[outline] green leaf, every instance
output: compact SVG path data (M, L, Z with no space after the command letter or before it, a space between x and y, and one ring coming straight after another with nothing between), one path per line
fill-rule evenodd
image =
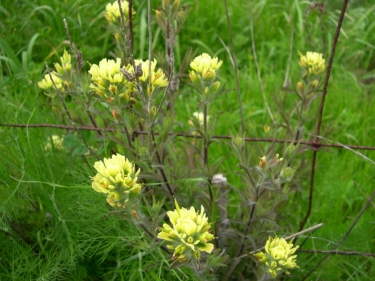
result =
M82 140L75 135L73 134L69 134L64 137L63 146L68 149L76 148L80 146L82 146L83 143Z

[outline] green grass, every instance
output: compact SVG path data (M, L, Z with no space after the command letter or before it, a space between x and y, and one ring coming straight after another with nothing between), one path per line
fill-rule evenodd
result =
M92 191L90 177L94 175L93 163L96 159L73 156L68 152L43 150L48 138L53 134L64 135L66 131L55 129L28 129L1 127L0 201L0 280L194 280L192 270L166 270L171 260L158 248L153 248L153 241L134 226L113 216L104 217L109 211L102 196ZM36 82L41 79L45 62L56 63L64 48L69 49L62 19L66 17L73 40L83 53L84 62L97 63L113 50L112 37L101 14L107 1L39 1L0 1L0 17L5 18L0 24L0 87L2 123L58 123L60 119L52 111L48 100L37 87ZM375 58L375 5L369 1L358 1L349 5L337 48L324 111L322 134L333 141L348 144L375 146L374 98ZM257 1L253 4L255 43L267 99L274 114L278 112L271 94L277 94L283 85L289 53L292 13L295 27L292 63L289 76L295 85L299 72L298 53L310 50L322 51L322 41L327 42L323 53L328 57L342 1L331 1L326 5L323 17L324 33L321 28L318 11L312 10L306 20L309 1L277 1ZM321 149L318 155L315 183L313 209L307 227L322 222L324 226L312 234L312 239L307 239L304 249L327 250L343 236L373 190L373 164L348 149ZM184 1L192 6L192 11L178 39L176 64L180 64L184 53L189 46L218 57L223 60L220 76L221 83L232 89L236 87L234 73L229 57L218 37L229 47L230 42L223 2L206 1ZM228 1L234 44L239 73L247 137L265 137L263 126L271 123L263 103L252 54L249 22L249 8L246 1L232 3ZM329 259L313 273L311 280L370 280L375 274L373 257L331 255ZM215 135L237 134L241 124L236 90L215 99L210 108L210 115L218 117ZM306 211L309 182L308 176L300 179L300 192L293 193L280 215L278 233L294 233ZM375 240L374 234L374 208L371 204L339 250L373 252ZM225 141L210 145L210 163L223 160L217 171L225 174L232 186L243 190L243 182L238 175L237 159ZM176 102L176 120L184 126L178 130L189 131L188 122L197 105L197 97L191 88L183 86ZM300 280L323 255L300 253L298 257L299 270L293 270L290 280ZM136 55L147 57L147 27L144 20L138 19L135 34ZM275 152L282 153L284 144L262 147L258 144L247 143L255 152L253 156L254 166L267 149L274 148ZM136 1L137 16L146 14L146 1ZM163 50L161 34L154 38L155 50ZM236 194L231 192L232 212L238 211ZM375 159L375 151L360 151L368 158ZM316 130L313 122L306 129L311 135ZM316 115L319 98L310 113ZM306 154L307 164L311 158L312 151ZM292 105L295 99L291 96L287 101ZM152 1L153 10L160 4ZM183 170L175 173L182 175L188 173ZM310 39L304 26L306 21ZM188 183L180 186L185 187L192 185ZM152 28L157 35L157 27Z

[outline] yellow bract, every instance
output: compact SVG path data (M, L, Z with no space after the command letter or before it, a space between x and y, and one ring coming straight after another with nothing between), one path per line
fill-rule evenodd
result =
M110 3L106 5L106 9L105 16L109 23L113 23L117 21L120 17L121 16L119 6L117 1L116 1L111 4L112 3ZM128 19L129 17L129 5L128 1L121 1L121 6L125 19ZM134 9L132 9L132 15L136 14L135 13Z
M112 83L119 83L125 80L123 75L122 75L120 71L121 65L121 59L117 57L116 61L104 59L99 62L99 65L93 64L88 72L91 74L92 78L91 78L96 84L100 85L104 84L105 81L108 81Z
M159 88L166 87L168 84L168 80L165 74L162 69L158 68L155 72L157 61L155 58L150 64L149 60L144 61L140 60L135 60L135 65L136 67L140 66L141 71L142 72L138 74L139 80L141 82L148 82L149 76L149 72L151 72L151 76L150 80L151 88L146 90L150 96L153 92L154 92L155 88ZM127 72L134 75L135 74L133 66L129 63L126 67Z
M296 259L297 255L293 255L299 246L293 247L292 241L288 243L284 238L279 238L277 237L273 238L270 236L266 243L265 248L266 253L260 252L254 255L254 256L258 258L259 262L263 263L268 268L268 272L272 275L272 277L276 278L278 274L284 271L287 275L291 273L287 269L299 268L296 263Z
M222 65L222 61L219 61L217 57L210 58L212 57L204 52L203 54L195 58L190 64L190 67L194 70L189 73L190 77L193 82L193 83L197 83L199 80L203 79L207 81L212 81L216 76L216 72L220 67Z
M204 122L204 114L201 112L194 112L193 115L198 121L201 126L203 126ZM209 120L209 116L207 116L207 121Z
M104 161L99 161L94 164L94 168L99 172L93 177L92 187L95 191L107 194L107 202L112 206L119 206L124 207L124 205L128 200L130 195L136 195L140 194L141 186L137 181L140 170L135 171L135 165L132 163L122 155L118 154L112 156L112 158L104 158Z
M197 57L192 61L190 65L193 70L199 73L203 73L205 71L211 70L215 71L219 69L222 64L222 61L219 61L217 57L210 58L212 57L206 53L203 53L203 54Z
M310 74L317 75L325 71L325 61L321 53L311 52L307 52L305 56L303 54L299 52L300 59L299 64L304 70L305 74L309 73Z
M52 80L51 80L50 74L46 74L42 80L38 82L38 86L42 89L46 90L49 89L54 89L53 83L55 84L56 88L60 90L63 89L63 85L64 81L57 76L53 71L51 74L52 78Z
M92 82L89 87L94 91L101 97L106 98L110 101L117 97L121 97L128 101L133 91L133 84L125 79L124 75L120 72L121 64L121 59L116 57L116 61L104 59L99 62L99 65L93 64L88 72L91 76L91 80Z
M63 138L57 135L52 135L52 141L50 141L44 146L44 150L52 150L52 148L56 149L57 150L62 150L64 149L63 144Z
M214 244L208 242L215 238L210 232L211 225L208 220L204 212L204 208L202 205L200 212L196 211L194 207L189 208L191 209L180 208L176 200L175 202L176 210L167 212L169 218L172 225L172 227L167 224L163 224L163 228L160 228L160 232L157 237L167 241L167 248L174 250L173 258L171 259L181 262L187 261L188 262L192 259L199 260L202 251L207 253L211 253L214 247Z
M64 49L64 54L61 58L60 56L61 66L59 63L55 63L54 65L56 70L58 73L63 75L68 73L71 69L72 68L71 61L71 55L65 50Z
M53 97L55 96L54 90L56 90L53 84L55 84L56 88L62 93L69 89L72 84L70 78L71 71L72 67L71 62L71 57L68 52L64 49L64 55L60 58L61 66L58 62L54 64L56 71L51 71L51 76L47 73L42 80L38 82L38 86L42 89L46 90L46 95ZM52 75L52 81L51 79Z

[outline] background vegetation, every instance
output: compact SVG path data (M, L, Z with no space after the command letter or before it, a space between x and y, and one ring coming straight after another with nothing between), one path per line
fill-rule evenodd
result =
M102 217L109 211L102 196L93 192L90 186L90 178L94 173L92 162L71 152L45 151L44 146L52 134L64 135L65 131L49 128L37 129L1 127L0 156L0 280L194 280L193 273L188 270L166 270L170 262L158 248L143 251L145 245L152 245L152 241L133 226L112 216ZM42 77L45 62L56 62L68 45L62 19L66 17L73 40L82 52L86 71L91 63L96 63L104 57L110 57L113 50L112 35L107 29L103 12L108 1L24 1L0 1L0 67L1 123L58 123L57 117L48 104L48 100L36 84ZM350 1L338 44L329 86L323 122L324 136L336 142L360 145L375 146L375 86L375 5L370 1ZM327 59L342 1L328 1L321 17L318 9L311 9L311 1L276 1L256 1L253 5L255 41L260 69L265 89L272 111L277 112L271 97L283 87L289 53L292 24L294 28L292 62L289 77L298 77L298 51L304 52L309 50L322 52ZM324 250L340 240L374 189L374 165L364 157L375 159L375 151L361 151L363 157L349 150L327 148L319 152L316 173L313 208L307 227L321 222L325 225L311 235L303 249ZM181 64L183 54L188 47L217 56L224 61L220 72L221 80L229 88L236 88L234 72L228 55L220 39L228 45L230 40L223 2L211 0L185 2L192 9L176 45L176 64ZM251 46L249 8L247 1L228 1L234 45L239 73L247 135L254 137L265 137L263 126L271 123L264 105L255 69ZM362 255L333 255L313 273L311 280L370 280L375 274L375 258ZM241 124L236 90L216 99L211 108L212 116L220 114L215 134L229 135L238 131ZM374 206L372 203L340 248L344 251L374 252ZM300 178L301 192L290 198L284 212L280 233L294 225L295 231L307 208L308 178ZM226 145L213 144L210 150L212 162L223 160L219 172L223 173L231 185L237 186L241 184L233 164L235 158ZM133 1L137 12L134 44L137 57L147 58L146 1ZM176 102L177 120L186 125L196 107L197 99L190 88L183 88ZM321 256L316 253L298 253L298 268L289 279L300 280ZM153 48L163 52L162 36L154 24ZM161 4L157 1L152 1L153 9ZM316 105L310 113L316 115ZM248 144L258 149L258 144ZM310 134L315 131L312 123Z

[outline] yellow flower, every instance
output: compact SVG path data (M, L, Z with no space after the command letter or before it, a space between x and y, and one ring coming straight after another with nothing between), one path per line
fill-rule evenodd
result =
M64 54L61 58L60 56L61 66L59 63L55 63L54 65L56 70L58 73L63 75L67 73L71 70L72 65L71 64L71 57L69 53L65 50L64 49Z
M137 76L139 77L139 81L143 82L147 82L149 78L149 71L151 71L151 89L148 89L148 95L152 94L155 89L155 88L159 88L166 87L168 84L168 80L165 74L161 68L157 69L157 71L155 71L157 63L157 62L156 58L152 61L150 66L149 60L144 61L140 60L135 60L135 63L136 67L140 66L141 70L141 75ZM134 69L132 65L128 64L126 67L126 71L129 73L134 75Z
M189 76L193 83L195 84L200 83L200 75L199 77L195 71L189 71Z
M270 125L269 127L266 123L264 126L264 132L267 133L270 131Z
M164 224L162 228L160 228L160 232L157 237L166 241L168 248L174 250L174 253L172 259L181 262L187 261L188 262L192 259L199 260L202 252L210 253L213 251L214 245L208 242L215 238L210 232L211 225L208 221L202 205L199 213L192 206L190 209L180 208L176 200L175 203L176 210L167 212L169 218L172 225Z
M91 76L92 81L97 84L102 85L107 81L108 81L112 83L119 83L124 81L125 80L123 75L122 75L120 71L121 59L117 57L116 61L104 59L99 62L99 65L93 64L88 72Z
M265 264L269 272L273 278L277 278L278 274L284 271L287 275L291 273L287 269L299 268L296 263L296 259L297 255L293 255L298 248L298 246L293 248L292 242L287 243L285 239L276 237L274 239L270 236L266 243L265 248L266 253L260 252L254 255L259 261L261 263Z
M325 71L325 61L321 53L311 52L307 52L305 56L301 53L299 52L300 59L299 64L304 70L304 74L310 73L309 74L317 75Z
M38 86L42 89L46 90L49 89L54 89L54 87L51 78L49 74L46 74L42 80L38 82ZM57 73L53 72L51 74L53 81L55 84L57 89L62 90L63 88L63 80L57 76Z
M194 119L195 117L198 121L198 122L202 127L204 123L204 114L201 112L195 112L193 113ZM207 118L207 123L210 117L208 115Z
M120 72L121 64L121 59L116 57L116 61L104 59L99 62L99 65L93 64L88 72L91 76L91 80L92 82L89 87L96 93L100 96L107 99L111 101L116 97L122 97L128 101L133 90L133 84L125 79L124 75Z
M190 64L190 67L194 70L189 72L189 75L193 83L197 84L201 79L205 80L206 81L212 81L216 76L216 72L220 67L222 65L222 61L219 61L217 57L210 58L212 57L204 52L202 55L196 57Z
M57 135L52 135L52 141L50 141L44 146L44 150L52 150L52 148L56 149L57 150L62 150L64 149L63 144L63 138Z
M319 82L318 80L314 80L311 84L313 88L316 88L318 86Z
M219 61L217 57L210 58L212 57L206 53L203 53L203 54L197 57L191 62L190 67L195 71L200 74L204 72L205 70L210 69L215 71L219 69L222 64L222 61Z
M104 161L99 161L94 164L94 168L99 172L93 177L92 187L95 191L108 194L107 201L111 206L123 206L129 199L129 195L136 195L140 194L141 186L137 181L140 170L135 171L135 165L132 163L122 155L118 154L112 156L110 159L104 158Z
M153 73L151 81L151 84L158 87L166 87L168 85L168 81L162 69L158 69L155 73Z
M116 1L111 4L112 3L110 3L106 5L106 9L105 16L109 23L113 23L117 21L121 16L119 6L117 1ZM129 18L129 5L128 1L120 1L122 2L121 5L125 20ZM135 13L134 9L133 8L132 11L132 17Z

